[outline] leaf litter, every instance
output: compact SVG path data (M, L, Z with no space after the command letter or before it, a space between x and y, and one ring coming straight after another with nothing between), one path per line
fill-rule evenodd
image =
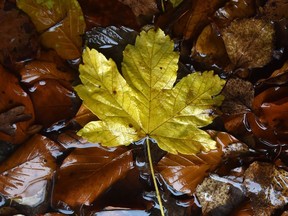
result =
M80 107L75 100L67 107L72 106L76 109L67 116L60 110L62 100L54 100L53 95L59 94L59 98L71 98L63 91L52 91L53 87L57 88L63 86L69 89L69 95L76 95L70 84L80 84L77 78L79 61L65 61L68 57L59 57L57 53L43 43L39 45L36 36L26 34L32 25L21 21L14 25L9 25L9 19L4 32L16 26L11 44L3 43L10 59L2 63L10 76L3 72L5 78L1 78L1 115L18 107L25 107L23 115L29 114L32 119L21 118L8 126L14 130L15 135L0 134L0 150L1 160L5 159L0 166L9 171L12 177L18 178L6 163L11 156L15 169L32 178L36 165L46 169L53 160L52 174L46 179L37 184L15 198L13 193L3 195L1 211L3 215L23 214L30 215L77 215L114 214L159 215L159 202L152 182L157 178L159 195L161 195L164 212L168 215L201 215L207 213L206 202L199 202L202 192L216 200L226 201L228 197L240 204L217 202L208 204L213 214L254 215L264 211L268 214L283 215L287 212L287 206L273 204L273 196L285 201L287 186L287 124L285 111L287 100L286 78L287 46L287 17L285 13L286 0L256 1L252 0L226 1L211 1L211 5L198 8L203 4L197 1L159 1L155 12L148 12L136 17L133 13L141 8L129 1L130 7L117 1L92 1L86 2L79 0L87 30L96 27L97 31L90 31L90 38L103 33L105 40L120 38L115 42L124 45L112 47L106 54L105 43L97 40L90 41L89 45L105 55L107 59L111 57L116 62L119 72L125 77L125 71L121 67L122 53L127 43L134 44L121 30L130 27L134 38L144 24L157 24L174 40L173 49L179 51L180 57L175 71L183 77L188 74L214 69L214 73L228 80L226 86L222 92L226 97L221 108L222 113L214 107L213 120L204 129L215 129L219 132L207 131L218 148L205 153L201 152L195 155L185 154L174 155L158 148L156 144L156 137L125 147L112 147L105 148L111 153L119 148L130 153L130 165L136 166L108 183L114 172L105 177L105 170L98 170L106 189L89 197L89 188L98 189L76 180L83 175L70 174L74 178L62 178L67 170L61 174L60 167L70 158L78 160L82 167L86 167L75 153L84 152L86 156L93 153L92 148L97 148L98 144L87 142L79 138L75 133L88 122L103 120L82 106L76 116L76 110ZM41 149L39 144L35 145L34 133L52 139L56 144L58 153L45 155L41 153L32 160L44 160L33 165L27 155L27 165L32 167L33 172L28 171L25 164L17 164L16 153L24 152L33 154L37 150L29 148L26 142ZM203 189L197 196L189 186L195 180L186 178L194 173L190 167L205 166L206 171L198 176L205 180L195 184L196 188L207 180L215 182L215 188L209 190ZM70 188L64 181L71 181L72 185L77 185L76 190L71 190L71 194L81 193L89 206L80 202L72 195L53 200L53 209L50 200L63 194L61 189L57 190L49 184L52 175L56 179L55 184L64 184L63 188L70 193ZM260 46L259 52L239 46L246 55L239 51L228 48L230 36L225 42L225 31L229 31L238 44L242 44L241 39L246 39L252 48ZM19 72L25 65L31 64L34 71L31 75L34 81L21 83ZM246 184L247 179L260 187L261 191L274 191L270 197L263 197L252 192L253 188ZM256 22L267 25L269 29L263 37L254 37L262 34L247 26ZM14 1L1 2L1 9L5 17L11 9L17 9ZM52 16L57 15L52 9L60 6L58 1L37 2L49 9ZM255 164L262 167L260 175L268 182L262 182L248 175L250 169L256 174ZM53 82L38 87L50 98L39 94L31 95L29 88L37 83L43 84ZM35 47L29 52L20 53L21 44L26 44L27 40ZM148 144L153 165L155 178L152 179L147 156ZM243 189L241 196L236 196L230 185L243 188L245 184L248 190ZM33 98L46 108L53 100L53 109L39 109ZM139 87L126 77L126 82L139 92ZM55 37L47 37L57 43L61 32L57 31ZM77 56L81 56L83 43L82 39L79 43ZM116 159L115 166L120 167L126 163ZM219 152L219 143L226 143L230 143ZM73 30L71 37L79 38L79 32ZM131 49L129 59L139 55ZM265 200L265 204L259 206L254 200ZM186 166L189 157L196 165ZM184 176L174 170L188 170ZM174 89L181 81L179 75L176 84L171 84ZM269 174L275 170L275 181ZM266 45L268 53L260 52ZM38 201L42 203L36 207L31 207ZM148 4L143 6L142 11L149 8ZM163 161L168 164L157 168ZM42 65L55 65L44 69ZM40 193L30 196L36 189ZM33 23L37 22L38 17L32 18ZM249 34L244 34L243 29L249 30ZM72 54L63 49L64 55ZM40 116L48 115L39 122ZM246 25L238 25L243 22L251 23ZM73 172L80 172L77 168L73 168ZM220 197L221 191L228 191ZM120 28L118 24L126 24ZM115 26L106 28L109 24ZM132 200L132 195L138 198ZM24 33L17 36L17 32ZM70 206L64 204L66 200ZM168 92L173 90L163 89ZM244 195L244 200L239 199ZM137 61L142 68L141 62ZM242 38L237 37L243 34Z

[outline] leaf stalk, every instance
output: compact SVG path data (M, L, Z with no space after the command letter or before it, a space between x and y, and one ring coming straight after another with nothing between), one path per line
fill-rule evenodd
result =
M149 138L147 135L146 140L146 144L148 157L149 165L153 181L154 186L155 188L157 199L158 201L161 214L161 216L165 216L164 211L164 210L161 197L160 194L160 193L157 182L155 175L153 164L151 153Z

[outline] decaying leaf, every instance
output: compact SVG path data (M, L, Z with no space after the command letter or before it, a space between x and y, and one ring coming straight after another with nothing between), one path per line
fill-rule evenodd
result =
M18 122L25 121L31 119L31 115L26 114L24 113L25 107L23 106L19 106L9 110L6 112L0 114L0 131L10 136L15 135L16 131L15 125L14 124Z
M222 31L223 40L229 57L231 61L236 67L249 68L254 68L261 67L269 63L272 58L273 50L274 30L273 25L269 22L263 20L250 18L252 19L246 19L236 20L232 22L229 26Z
M209 23L209 17L212 16L216 9L224 3L226 1L220 0L205 0L207 1L195 0L197 1L192 1L191 6L191 8L189 12L189 18L188 18L184 34L184 39L189 39L194 37L201 32L204 27Z
M135 15L135 16L144 15L152 15L158 12L158 9L156 0L117 0L119 1L126 5L128 5L132 10Z
M240 0L234 1L236 0L230 0L222 7L217 10L214 15L213 20L213 21L217 23L217 27L218 26L222 28L229 25L234 19L245 18L249 18L256 14L256 1L254 0Z
M264 6L263 9L263 14L270 19L274 21L280 21L281 19L288 18L287 12L288 8L288 2L285 0L268 0Z
M14 116L14 117L10 116L8 123L6 116L4 120L2 115L1 124L1 128L5 125L7 126L9 131L5 131L3 134L3 127L0 131L0 140L1 140L15 144L19 144L21 143L30 136L27 132L34 121L34 110L33 105L30 98L26 92L21 88L17 78L12 74L8 72L0 66L0 92L1 96L0 105L0 113L15 114L15 109L16 109L18 117ZM19 107L19 106L23 108L16 108L14 107ZM12 110L13 108L15 108L14 111ZM10 137L9 133L12 135ZM24 121L17 121L22 120Z
M53 199L54 207L59 207L58 204L64 203L68 205L72 208L78 207L82 205L89 205L102 193L106 190L114 183L125 176L129 170L133 168L132 150L129 151L125 148L105 148L95 144L94 147L81 149L75 149L63 162L58 173L54 190Z
M238 78L232 78L228 80L227 81L222 93L225 97L221 107L223 111L226 115L233 114L237 114L250 112L252 108L252 104L254 97L254 89L253 84L249 82Z
M19 10L14 9L9 11L0 10L0 42L0 63L4 66L10 69L16 70L21 67L23 63L22 61L30 60L36 57L36 54L39 47L38 35L36 30L28 16ZM26 48L29 47L29 49Z
M246 188L247 194L251 200L252 208L255 216L266 215L272 215L276 209L281 208L288 203L288 172L282 169L278 169L273 165L268 163L260 162L253 162L245 172L245 177L244 184Z
M244 198L243 192L232 183L234 182L229 182L229 180L220 177L216 175L211 176L206 178L202 183L197 186L196 193L202 207L202 211L203 215L230 215L231 211L241 203Z
M159 29L155 31L152 29L147 32L141 32L139 37L137 37L135 46L128 45L124 51L124 57L122 65L123 78L118 71L116 66L112 59L107 60L103 55L95 50L86 49L83 55L84 64L80 66L80 77L83 84L76 87L76 91L83 100L85 105L102 121L89 122L78 134L94 142L99 142L105 146L129 145L131 142L139 140L147 136L156 140L160 148L168 152L188 154L195 153L201 150L207 151L214 148L216 144L205 131L198 129L211 123L214 117L213 110L222 103L223 97L219 94L225 81L214 75L212 71L202 73L196 72L187 76L173 87L176 78L178 55L173 49L174 45L168 36L165 36L163 31Z
M56 0L43 1L33 0L17 0L17 6L22 10L29 15L37 30L41 35L40 37L42 45L46 47L55 49L60 56L65 59L75 59L81 57L82 40L81 36L84 34L85 28L85 23L81 8L77 0L64 0L66 1Z

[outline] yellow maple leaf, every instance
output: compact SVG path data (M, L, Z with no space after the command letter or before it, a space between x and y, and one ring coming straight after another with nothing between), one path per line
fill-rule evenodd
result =
M185 77L175 85L177 74L179 54L173 51L174 47L173 41L159 28L156 32L153 28L147 32L142 31L136 40L135 46L129 45L125 48L123 55L122 69L123 77L119 72L113 59L108 60L96 50L87 48L83 54L83 64L79 66L80 78L83 84L77 86L76 90L84 103L100 120L89 123L77 133L92 142L99 142L105 146L128 145L133 142L148 137L156 140L160 148L171 153L192 154L202 150L207 151L215 148L216 144L205 131L199 129L213 122L214 117L213 110L222 103L223 97L219 94L225 82L211 71L202 73L196 72Z

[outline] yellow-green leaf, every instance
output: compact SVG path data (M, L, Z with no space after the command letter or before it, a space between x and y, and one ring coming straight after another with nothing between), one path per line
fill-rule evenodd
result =
M178 7L176 6L180 5L180 2L181 4L183 0L170 0L170 1L173 6L174 7Z
M193 154L201 150L207 151L215 148L216 144L205 131L199 129L211 123L214 119L213 110L222 103L223 97L219 94L225 82L211 71L202 73L197 72L190 74L175 85L177 74L179 54L173 51L175 43L159 29L156 31L152 29L147 32L142 31L136 40L135 46L129 45L124 50L122 66L123 77L119 72L113 60L107 60L102 54L95 50L87 48L83 55L84 64L80 65L80 77L83 84L75 88L85 105L101 120L88 123L78 134L93 142L99 142L105 146L128 145L132 142L148 136L156 140L160 148L171 153Z
M17 0L17 6L22 10L29 15L37 30L41 35L41 42L45 47L54 49L62 58L67 59L75 59L81 57L82 37L85 31L85 22L81 8L77 0Z

